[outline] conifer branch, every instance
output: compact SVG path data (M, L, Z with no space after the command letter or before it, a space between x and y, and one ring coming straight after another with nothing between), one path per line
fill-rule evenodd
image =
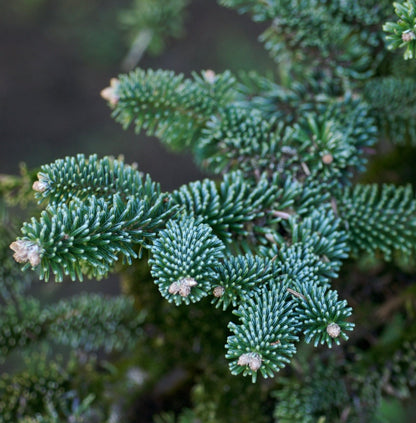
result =
M385 184L380 187L376 185L358 185L351 189L345 190L338 204L340 216L345 223L346 227L350 234L349 242L354 255L358 255L361 250L374 254L381 252L386 260L390 260L396 251L408 256L414 252L416 238L416 203L413 190L410 186L400 187Z
M172 72L158 70L156 71L139 69L127 75L122 75L108 98L114 109L113 115L125 128L134 123L136 131L145 130L148 135L155 135L172 148L181 149L188 147L193 147L207 121L232 99L235 80L233 76L228 72L218 75L212 74L212 71L206 71L199 75L194 73L192 79L186 78L181 74L176 75Z

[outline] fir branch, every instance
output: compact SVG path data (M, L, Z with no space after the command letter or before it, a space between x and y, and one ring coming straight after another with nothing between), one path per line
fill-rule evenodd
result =
M145 178L132 166L125 165L123 161L105 157L99 160L95 154L87 157L79 153L76 157L69 157L57 160L51 164L42 166L38 176L38 181L34 183L33 187L36 192L36 197L42 201L46 200L50 203L57 203L66 202L75 197L83 201L92 195L109 200L116 194L125 199L131 196L143 198L150 202L154 201L160 194L160 185L153 182L147 174Z
M294 283L293 287L298 289L299 284L303 284L307 282L313 282L320 285L324 285L328 284L330 278L333 274L333 265L322 257L315 254L310 247L301 243L296 243L289 246L283 246L281 247L277 244L272 244L271 248L263 247L261 252L270 257L274 257L281 275L289 278Z
M212 232L211 228L192 217L184 216L180 221L170 220L167 224L165 229L159 232L159 236L155 239L151 248L152 257L149 261L152 275L162 295L169 301L177 304L195 302L207 295L211 292L211 286L217 278L216 264L223 255L224 245Z
M135 345L141 334L141 326L144 316L135 309L132 299L127 297L115 297L111 298L98 294L85 294L66 300L62 300L48 310L50 316L49 331L48 336L56 343L89 352L101 349L107 352L122 351Z
M57 404L61 396L70 389L71 376L67 369L55 361L46 360L41 356L35 359L31 368L12 376L3 373L0 378L0 414L4 423L16 423L20 418L33 416L37 413L42 413L46 408L48 401Z
M228 72L216 75L211 71L206 71L199 75L194 73L192 79L187 79L181 74L176 75L172 72L164 71L156 71L139 69L127 75L122 75L112 91L103 96L115 105L113 115L125 128L134 123L136 131L145 130L148 135L155 135L172 148L181 149L188 147L193 147L210 117L231 101L235 82L234 77Z
M275 130L273 120L266 120L258 110L249 110L230 105L220 116L214 116L207 124L207 128L203 132L203 137L198 146L197 155L209 169L217 173L238 169L249 175L255 170L261 173L266 171L273 172L280 171L279 160L282 155L280 151L281 145L286 143L279 138L288 138L294 135L292 130L283 131L282 126Z
M293 302L285 288L277 286L269 288L265 286L242 304L235 313L239 318L241 324L237 325L233 322L229 322L229 329L233 332L232 336L228 337L226 346L227 350L226 358L230 360L230 368L233 375L243 373L244 376L250 375L255 383L259 369L264 378L271 377L289 363L296 350L295 343L298 339L297 335L299 323L296 316L293 312Z
M297 223L294 218L291 221L292 231L292 240L293 244L300 243L307 247L327 265L327 276L334 278L338 276L338 272L341 265L341 260L346 259L349 251L347 231L342 230L340 219L336 218L332 209L326 209L322 206L321 209L314 210L309 216Z
M338 296L337 292L333 290L329 290L325 287L316 286L315 284L302 284L301 294L306 298L298 300L297 315L301 326L301 330L304 334L306 343L313 342L315 347L321 344L326 344L331 348L334 341L338 346L340 343L339 336L347 341L348 337L345 332L353 330L354 324L345 320L352 314L352 309L348 307L345 300L338 301Z
M160 52L165 48L166 40L170 37L178 38L182 34L183 29L184 12L189 0L175 0L167 2L163 0L159 1L151 0L135 0L128 9L122 10L119 15L120 21L124 29L129 31L134 41L129 54L124 61L124 68L130 69L134 67L140 59L143 53L148 49L150 53L155 54ZM147 43L145 45L137 44L143 38L143 34L148 34L146 39Z
M337 203L339 214L350 234L349 241L353 255L357 256L362 250L374 254L381 252L386 260L390 260L396 251L408 256L414 252L416 237L416 204L411 186L399 187L385 184L380 187L376 185L358 185L352 189L346 189Z
M391 141L396 144L405 144L409 141L412 145L416 145L416 127L415 123L416 109L416 82L413 77L405 77L400 75L393 76L374 78L366 82L363 89L363 97L369 104L378 126Z
M286 377L279 380L279 388L272 392L273 397L277 400L274 412L274 416L279 422L286 423L294 422L311 423L323 420L340 422L344 421L343 416L353 400L348 390L348 386L343 376L341 363L336 362L332 355L329 360L325 360L321 357L305 362L302 367L302 374L293 379ZM352 417L351 412L348 417Z
M135 309L131 300L123 297L108 298L97 294L87 294L60 301L47 307L41 307L40 302L33 298L28 297L20 300L19 304L11 304L4 308L0 314L1 318L0 331L0 344L1 358L3 359L15 349L23 349L47 339L51 342L73 348L88 351L103 349L107 352L119 351L134 344L140 333L140 328L143 318Z
M161 195L152 205L147 198L142 199L133 197L129 197L125 203L118 194L113 196L111 203L107 203L104 199L92 196L84 203L78 199L73 199L67 204L58 205L54 204L49 205L38 221L33 218L30 223L25 223L22 228L23 237L10 246L16 252L14 257L17 261L24 262L30 261L32 267L39 267L41 279L48 280L52 272L55 276L56 281L61 281L64 275L69 275L73 280L78 279L82 280L83 275L90 277L101 277L107 274L118 259L120 254L129 262L138 256L133 247L137 245L142 245L149 239L155 236L156 231L164 224L165 219L175 211L175 207L171 207Z
M9 304L3 308L0 314L1 318L0 329L0 357L2 362L10 352L17 348L23 348L30 344L35 340L38 341L44 339L47 334L47 330L49 314L46 310L42 310L40 303L35 299L29 298L20 301L18 304Z
M289 194L268 181L266 175L262 175L255 185L243 176L242 172L231 172L225 175L218 188L213 181L206 179L201 182L194 182L183 186L172 194L173 202L184 208L187 214L191 214L200 219L205 223L212 227L214 233L223 241L228 243L237 236L252 236L261 228L255 225L250 227L250 223L264 217L267 210L282 196L282 206L286 207L291 200L285 198L285 194L290 197L290 186L287 190Z
M255 292L255 287L260 287L270 282L275 275L275 270L272 261L267 259L251 255L227 257L221 265L217 267L218 279L213 291L214 299L211 301L218 307L222 306L223 310L226 310L230 304L235 307L246 299Z
M405 2L394 2L395 12L399 19L397 22L386 22L383 27L383 30L388 33L386 40L388 41L387 46L391 50L405 47L404 58L405 60L409 59L416 58L416 0L406 0Z

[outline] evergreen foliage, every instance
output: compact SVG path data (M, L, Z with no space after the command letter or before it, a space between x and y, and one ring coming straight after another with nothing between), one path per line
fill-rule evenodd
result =
M160 232L151 249L152 257L149 263L152 267L152 274L163 296L170 301L175 301L176 304L194 302L199 300L210 292L211 286L217 275L213 267L221 257L224 247L220 240L211 234L212 230L208 225L196 221L191 217L186 217L178 221L171 220L165 229Z
M159 184L152 182L148 174L145 178L134 167L124 165L123 161L113 159L108 157L98 160L97 155L92 155L87 158L80 154L76 157L56 160L53 164L43 166L38 174L38 180L35 184L36 196L41 201L46 200L50 203L64 203L74 197L84 200L93 195L110 201L114 194L119 194L123 199L130 196L147 197L150 203L160 192Z
M173 37L177 38L183 33L183 26L184 10L189 2L188 0L171 0L168 2L161 0L135 0L129 8L120 12L120 20L122 24L131 34L131 38L134 40L131 53L132 55L131 64L134 65L140 60L141 56L147 49L154 54L159 53L165 46L166 38ZM126 64L130 65L130 61Z
M113 115L125 128L134 123L135 131L146 130L149 135L155 135L168 145L174 148L181 148L192 145L198 137L207 120L229 101L235 81L234 77L228 72L221 75L213 76L207 72L200 74L194 73L192 78L185 78L182 74L176 75L170 71L157 70L157 71L137 69L129 74L121 77L114 88L115 107ZM141 111L145 113L136 113Z
M411 186L403 187L396 187L392 185L363 185L357 184L353 190L347 189L338 205L338 209L350 233L350 244L354 254L358 255L361 250L374 254L379 251L384 255L385 259L390 260L395 252L409 256L414 253L415 243L415 197Z
M260 38L278 65L276 78L250 73L239 76L207 70L187 76L170 71L137 69L112 81L102 92L118 122L157 137L171 149L191 151L202 169L214 173L201 181L190 182L169 193L121 159L79 155L42 166L33 187L45 211L22 226L22 236L11 244L16 261L37 272L41 279L61 281L67 276L74 280L104 276L116 269L122 273L125 293L135 295L135 303L125 297L109 300L97 295L84 295L43 307L40 301L25 294L24 279L14 288L15 270L8 264L3 268L1 292L5 304L0 331L0 346L3 356L34 347L48 339L84 353L101 349L114 352L133 345L138 335L144 339L126 363L140 381L129 395L144 394L142 369L148 370L146 388L158 392L163 381L172 377L187 394L180 413L161 413L154 421L159 423L271 421L272 415L276 422L373 422L386 397L408 398L413 395L415 375L416 292L409 268L416 244L416 213L414 192L410 186L358 182L370 154L390 137L399 143L415 143L414 75L409 71L401 78L396 51L387 51L381 25L392 17L388 0L359 2L315 0L222 0L218 2L269 26ZM0 385L6 399L2 404L9 421L57 421L71 414L69 403L76 397L75 415L110 419L111 407L129 407L124 401L109 401L91 369L86 385L71 382L73 368L64 369L40 380L40 373L4 376ZM413 58L415 42L412 38L415 4L414 0L394 5L400 21L384 25L391 49L406 46L405 58ZM167 26L154 34L155 38L176 33L181 18L172 19L188 2L180 1L161 7L144 0L135 4L147 12L137 21L141 29L152 31L167 18ZM231 416L221 397L229 394L238 416ZM40 397L56 376L50 396ZM148 321L141 330L143 315L139 310L146 310ZM109 383L110 397L119 385ZM248 376L255 385L233 375ZM154 351L159 351L163 360L156 360ZM116 421L128 421L125 413ZM259 376L273 379L266 384Z
M395 12L399 19L397 22L387 22L383 27L384 31L391 33L386 37L389 42L388 48L393 49L405 47L404 59L411 59L416 57L416 2L413 0L408 0L402 3L398 2L394 3L395 8Z

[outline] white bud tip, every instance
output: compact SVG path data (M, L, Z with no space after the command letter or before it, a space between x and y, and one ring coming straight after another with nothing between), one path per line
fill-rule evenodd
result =
M405 42L409 42L415 39L416 38L416 34L412 31L409 30L409 31L404 32L402 35L402 40Z
M225 291L224 287L220 286L216 286L213 291L213 295L218 298L222 297L222 295L223 295Z
M103 99L107 100L110 104L114 106L118 103L119 99L118 90L120 83L118 79L116 78L112 78L110 82L110 86L102 90L100 94Z
M170 294L176 294L178 293L180 288L180 284L178 282L174 282L169 286L168 290Z
M34 191L41 192L41 193L45 191L48 187L48 183L46 181L38 180L40 181L35 181L32 186L32 188Z
M174 282L169 286L168 291L171 294L175 295L179 294L183 297L185 297L189 296L191 292L191 288L198 285L194 278L189 277L187 277Z
M191 287L187 285L183 284L180 287L178 292L180 296L184 297L188 297L190 295L191 291Z
M189 287L193 287L198 285L198 284L194 278L191 277L187 277L180 280L179 279L179 283L189 286Z
M40 264L41 258L40 256L41 252L41 247L33 242L26 240L18 240L10 244L10 248L16 253L12 256L17 262L21 263L25 263L29 261L32 267L35 267Z
M205 79L208 83L212 84L214 83L216 79L216 75L214 71L212 70L206 70L203 74L203 75Z
M332 323L328 325L326 330L327 330L328 335L333 338L337 338L340 335L341 329L339 325L335 323Z
M322 157L322 161L323 163L328 165L332 163L333 161L333 157L330 153L326 154Z
M237 364L241 366L247 366L247 364L252 371L256 371L261 367L262 359L260 355L256 353L245 353L240 356L238 360Z

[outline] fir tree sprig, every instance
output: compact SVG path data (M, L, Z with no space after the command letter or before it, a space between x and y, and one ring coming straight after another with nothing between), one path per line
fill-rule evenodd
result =
M121 254L129 263L134 258L138 256L133 247L137 245L142 245L149 239L155 236L156 231L164 225L166 217L171 215L175 208L166 203L164 197L160 196L153 204L146 199L131 197L125 203L117 193L109 203L102 198L91 196L84 203L76 197L67 204L51 204L43 211L39 220L33 218L31 222L23 225L22 230L23 237L10 245L15 252L14 258L22 263L29 262L32 267L38 267L42 279L48 280L52 272L57 281L61 281L64 275L70 276L73 280L77 279L82 280L84 274L90 277L101 277L107 274Z
M282 368L286 366L296 351L295 342L299 340L297 335L299 323L296 316L293 312L293 303L284 285L273 285L269 290L266 285L245 302L234 312L239 317L240 325L230 321L229 328L234 335L228 337L226 346L227 350L226 356L230 361L230 367L232 374L250 375L255 383L258 371L266 378L271 377Z
M326 268L327 276L334 278L338 276L338 272L343 259L347 258L349 253L348 238L347 232L342 229L342 221L336 217L332 209L322 207L315 210L307 217L297 222L295 218L290 219L292 239L292 243L296 245L298 243L310 248L311 252L317 256L326 264Z
M339 336L347 341L348 337L345 331L350 331L354 328L354 324L347 321L347 318L351 315L352 311L345 300L338 301L338 295L336 291L332 290L312 284L302 284L301 298L298 297L298 303L297 314L301 327L300 331L304 333L306 343L313 342L315 347L321 344L326 344L331 348L334 341L338 346L340 343Z
M210 117L231 101L234 95L235 78L228 72L216 75L213 71L205 71L201 75L194 73L192 79L186 78L181 74L176 75L172 72L158 70L156 71L139 69L127 75L122 75L119 80L114 81L111 88L103 94L104 98L108 99L114 108L113 116L126 128L133 123L137 132L144 130L150 135L155 135L172 148L181 149L188 147L193 147L206 123Z
M184 10L190 0L176 0L167 2L163 1L145 0L135 0L128 9L122 10L119 15L123 28L129 32L134 41L128 56L124 61L125 67L129 68L135 66L140 59L143 53L147 50L153 54L159 53L165 46L167 38L172 37L178 38L182 33L183 29Z
M337 2L335 4L310 0L281 2L273 0L269 1L252 2L243 0L225 0L220 3L226 6L235 8L242 13L250 13L255 21L271 21L271 25L260 37L266 48L277 62L288 61L299 77L312 76L315 69L335 77L354 79L360 79L367 78L373 74L376 67L384 56L383 52L381 35L375 28L374 21L366 16L372 13L367 9L372 9L380 20L386 19L386 5L371 4L361 8L359 6L350 8ZM303 65L301 70L299 63Z
M346 381L343 376L342 362L337 362L336 362L332 355L328 361L322 357L308 361L300 366L301 374L297 373L295 378L281 378L279 382L279 388L272 392L273 397L277 399L274 414L276 421L287 423L293 422L310 423L319 421L324 419L328 421L339 421L340 416L345 415L352 419L353 415L351 411L346 413L349 409L353 400L350 395Z
M362 250L375 255L379 251L386 260L390 260L396 250L408 256L414 252L416 231L416 203L412 186L401 187L385 184L381 186L374 185L362 185L358 184L352 189L346 189L337 203L339 214L349 233L349 242L353 255L357 256Z
M223 256L224 244L212 233L212 229L207 225L197 220L193 217L184 216L181 220L170 220L154 241L150 251L152 255L149 261L152 275L162 295L169 301L177 304L195 302L211 293L212 285L217 278L216 265Z
M46 339L50 342L85 351L95 351L102 349L107 352L120 350L134 344L140 335L140 328L143 318L135 309L131 299L123 297L108 298L97 294L87 294L60 301L47 307L42 307L39 301L31 297L23 298L16 304L10 304L2 310L0 329L0 358L4 359L13 350L26 348L30 345L35 345Z
M57 160L51 164L42 166L38 175L38 180L34 183L33 187L36 192L36 197L42 201L46 200L50 203L57 203L66 202L74 197L83 200L92 195L109 200L115 193L125 199L130 196L145 198L150 202L160 195L160 188L159 184L152 182L149 175L143 176L134 167L124 164L122 160L116 160L109 157L98 159L96 154L86 157L82 153L75 156Z
M404 59L411 59L416 57L416 0L406 0L405 2L394 2L395 12L399 19L397 22L393 22L389 21L384 24L383 29L387 33L386 40L388 41L387 46L391 50L405 47Z
M217 268L218 275L216 284L213 290L214 299L211 301L218 307L222 307L225 311L231 304L234 308L240 303L253 294L255 286L260 287L270 282L275 275L275 270L272 261L264 258L247 254L248 255L231 256L227 257Z
M401 74L396 76L390 76L373 78L366 82L363 88L363 96L372 109L372 113L376 120L378 128L395 144L405 144L409 142L414 146L416 142L416 127L414 118L416 114L416 81L411 77L403 77Z
M27 370L14 375L2 374L0 378L0 414L4 423L16 423L20 418L32 416L45 410L48 401L57 404L64 393L70 390L71 373L62 364L51 360L46 361L42 356L38 356Z
M290 192L290 187L284 187L288 190L279 189L274 183L269 181L266 174L261 175L255 186L251 179L246 179L241 171L227 173L218 186L211 180L206 179L201 182L194 182L183 186L172 194L173 201L180 206L189 214L193 215L209 225L220 239L227 243L237 236L253 236L261 227L252 224L265 216L267 210L273 207L275 203L281 202L284 209L290 202L289 198L294 195Z

